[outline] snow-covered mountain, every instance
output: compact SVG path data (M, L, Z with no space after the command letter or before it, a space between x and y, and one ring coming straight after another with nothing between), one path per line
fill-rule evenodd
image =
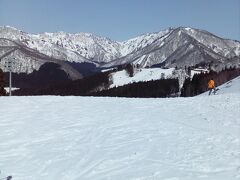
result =
M120 180L151 180L155 179L162 180L240 180L240 155L239 151L240 143L239 129L240 125L239 111L240 103L240 93L239 89L240 79L232 80L231 86L227 83L221 94L213 96L200 96L188 98L147 98L110 98L46 96L36 97L0 97L0 101L3 105L0 109L1 118L0 129L0 179L11 175L14 180L101 180L109 179Z
M217 69L227 66L233 65L239 66L240 61L240 42L236 41L228 40L220 38L206 31L199 30L191 28L187 28L179 27L181 28L171 29L161 36L157 36L153 41L151 38L151 43L130 53L125 56L115 60L107 64L106 67L120 65L118 64L131 63L138 64L142 67L157 65L167 67L176 67L193 66L197 64L203 63L210 64L214 65Z
M171 28L155 33L150 33L122 42L114 41L108 38L101 37L88 33L83 33L71 34L63 32L35 34L30 34L8 26L2 26L0 29L0 57L11 50L16 45L30 49L33 51L46 55L48 59L53 58L61 61L80 62L88 62L105 68L122 64L129 63L137 64L142 67L151 66L177 67L192 66L201 63L210 64L217 69L226 66L239 66L240 48L240 42L238 41L223 39L212 34L206 31L192 28L181 27L177 28ZM17 64L14 69L15 72L31 72L35 69L39 68L45 59L38 60L31 56L27 55L27 57L22 50L20 54L17 50L9 56L5 56L0 63L2 69L5 61L14 57L18 60Z
M73 79L78 79L82 78L82 75L77 70L61 59L58 59L52 56L49 56L39 52L39 51L28 47L20 42L18 42L4 38L0 38L0 68L4 70L4 71L8 71L8 69L6 66L8 63L8 61L11 61L12 67L12 71L20 73L21 72L27 73L31 73L33 70L37 70L41 67L40 66L47 62L52 62L60 65L61 69L65 71L69 76L69 78Z
M103 61L106 62L121 56L119 53L120 49L120 44L116 42L109 40L111 39L99 37L89 33L85 33L71 34L63 32L50 33L36 34L29 34L12 27L6 26L0 28L0 38L4 38L18 42L28 47L36 50L40 52L49 56L64 60L70 61L81 62L85 62L89 60L99 62Z

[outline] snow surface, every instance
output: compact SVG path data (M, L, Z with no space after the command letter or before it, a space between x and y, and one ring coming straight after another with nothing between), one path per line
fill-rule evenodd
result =
M110 79L112 81L110 86L108 87L110 88L117 87L129 84L136 82L144 82L154 80L158 80L162 78L167 79L171 78L175 78L179 79L179 85L181 89L182 87L186 77L188 77L188 76L185 71L186 70L176 70L173 68L164 69L160 68L141 68L139 69L134 69L134 75L133 77L129 77L129 75L126 70L123 70L111 73ZM191 78L195 75L193 74L198 74L205 71L206 73L207 71L208 70L200 69L194 69L196 70L191 70Z
M130 84L136 82L140 82L155 80L161 79L162 72L163 73L165 78L167 78L171 77L172 73L174 70L174 68L165 69L157 68L151 68L149 69L143 68L141 69L136 69L133 77L129 77L128 73L124 70L112 73L111 75L112 77L112 83L110 86L110 88L121 86L128 84Z
M220 92L219 90L218 94L231 93L240 93L240 76L220 86L219 85Z
M196 68L193 70L191 70L191 77L192 79L194 75L197 74L203 73L207 73L210 71L207 69Z
M21 88L12 87L11 89L12 91L19 90ZM8 87L3 88L5 89L8 94L10 89L9 87Z
M29 97L0 97L0 116L0 178L5 176L12 175L14 180L135 180L240 180L240 91L238 91L240 83L240 77L223 86L221 94L214 96L201 96L190 98L167 98L163 99L113 98L43 96Z

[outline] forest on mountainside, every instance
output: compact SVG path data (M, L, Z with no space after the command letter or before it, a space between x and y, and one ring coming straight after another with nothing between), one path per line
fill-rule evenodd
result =
M30 82L24 83L30 86L20 86L21 88L13 92L13 95L21 96L28 95L56 95L67 96L71 95L78 96L99 96L122 97L175 97L179 96L186 97L198 95L208 90L207 85L210 78L214 79L216 86L218 86L240 75L240 68L228 68L218 72L211 71L208 73L195 74L192 79L188 78L185 81L181 89L179 89L179 83L178 79L162 79L143 82L137 82L109 89L110 83L110 74L120 69L126 69L130 77L134 76L133 69L130 65L123 67L119 67L110 71L98 73L85 77L85 78L73 81L69 80L65 72L61 70L57 64L51 63L47 63L41 67L39 71L35 71L29 75L20 78L22 81L18 82L18 78L14 79L14 83L21 85L23 80ZM4 73L0 70L0 95L6 95L6 92L3 87L8 83L8 75L4 77ZM189 72L189 69L185 70Z

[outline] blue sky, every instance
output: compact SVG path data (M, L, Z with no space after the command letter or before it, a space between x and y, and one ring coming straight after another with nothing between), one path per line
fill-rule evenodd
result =
M135 37L141 34L163 30L169 27L188 26L206 30L215 34L221 37L232 39L240 40L240 0L0 0L0 26L5 25L9 25L31 33L65 31L70 33L83 32L88 32L120 41Z

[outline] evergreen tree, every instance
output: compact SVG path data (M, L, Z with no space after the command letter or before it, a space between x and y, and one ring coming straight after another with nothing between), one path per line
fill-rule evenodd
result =
M4 74L2 70L0 68L0 96L5 96L6 94L6 92L4 88L5 81L4 80Z
M188 78L186 79L185 80L183 86L181 90L181 96L183 97L187 97L192 96L192 91L191 80L192 79Z
M128 71L129 77L133 77L134 73L134 68L132 64L127 64L126 69L127 73Z

